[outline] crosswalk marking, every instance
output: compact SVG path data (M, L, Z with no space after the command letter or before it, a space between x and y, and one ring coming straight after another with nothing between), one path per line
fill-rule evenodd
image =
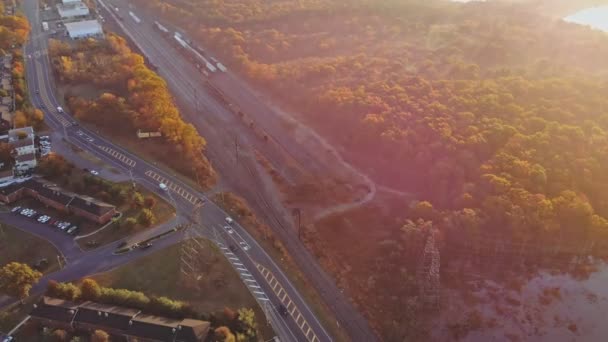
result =
M308 341L313 342L320 341L300 311L279 282L270 271L258 263L256 266L269 285L271 286L272 290L280 300L283 305L287 308L289 313L294 319Z
M193 204L195 204L199 201L198 197L191 193L185 189L159 174L151 170L145 171L145 175L153 179L158 182L166 185L170 189L174 192L188 201Z
M136 165L136 162L132 159L108 146L98 145L98 148L112 156L128 166L133 167Z

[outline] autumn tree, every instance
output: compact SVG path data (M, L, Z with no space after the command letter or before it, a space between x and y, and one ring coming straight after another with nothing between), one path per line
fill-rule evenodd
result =
M95 301L99 299L102 293L101 288L98 283L94 280L90 278L86 278L81 282L80 287L82 294L82 299L88 300Z
M236 338L234 334L230 331L230 329L224 326L220 327L219 327L214 330L214 334L218 341L227 342L236 342Z
M29 296L29 293L33 285L35 285L43 275L39 272L34 270L26 264L15 262L11 262L0 269L0 292L7 295L18 298L22 301Z
M110 337L108 333L102 330L96 330L91 334L90 341L93 342L108 342L110 341Z
M51 340L55 342L67 342L68 340L68 334L65 330L59 329L57 329L53 331L51 335Z

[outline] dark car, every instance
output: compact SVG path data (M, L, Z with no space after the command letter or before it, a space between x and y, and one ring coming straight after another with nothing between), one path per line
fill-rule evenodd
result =
M152 243L147 243L143 245L142 244L141 249L147 249L153 246Z
M286 307L284 305L280 304L278 307L278 311L282 316L286 316L288 315L288 311Z

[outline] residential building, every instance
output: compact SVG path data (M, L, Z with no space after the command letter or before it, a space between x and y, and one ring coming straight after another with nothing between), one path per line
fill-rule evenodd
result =
M14 174L12 166L5 163L0 163L0 184L12 181L14 177Z
M10 130L9 129L8 138L8 143L12 145L13 149L13 153L15 161L14 168L16 174L22 174L30 172L35 168L37 164L34 132L32 127L26 127Z
M75 215L100 224L104 224L110 221L113 216L117 213L115 206L99 201L87 196L83 196L68 192L58 187L39 178L26 180L22 182L16 182L0 188L0 201L9 204L14 202L27 196L38 200L47 206L63 212L70 213Z
M69 211L79 216L98 223L102 224L109 221L116 212L115 207L112 205L98 201L90 197L84 196L75 196L69 203L68 207Z
M209 333L210 323L205 321L190 319L174 319L160 316L156 316L143 313L139 310L112 305L104 304L88 301L80 304L63 300L47 297L43 297L41 301L36 305L30 314L30 321L47 327L63 329L67 331L90 332L97 330L103 330L114 336L123 338L128 341L149 342L163 342L167 341L182 342L197 342L204 341Z
M88 20L82 21L67 23L65 25L69 38L76 39L86 38L90 37L103 36L103 30L101 24L96 20Z
M63 19L83 18L89 15L89 9L83 2L77 1L78 2L73 2L66 4L57 4L57 9L60 16Z
M55 298L47 297L45 295L39 303L35 304L33 309L30 314L37 322L43 325L66 330L70 330L72 326L72 322L78 309L78 304L73 302Z

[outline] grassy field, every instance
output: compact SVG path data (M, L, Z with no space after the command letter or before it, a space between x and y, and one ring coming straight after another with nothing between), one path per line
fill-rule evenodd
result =
M40 271L44 273L51 273L59 268L57 260L58 250L51 244L42 239L11 226L0 224L0 267L10 262L16 261L33 265L43 259L47 259L49 263L47 267ZM31 305L15 305L4 310L0 311L0 331L8 331L18 323L27 313L31 309ZM32 298L26 301L26 304L30 304L35 302L36 298Z
M205 239L200 242L204 246L200 251L202 261L198 268L201 272L195 276L187 277L180 272L180 245L173 246L109 272L94 277L101 285L116 288L124 288L143 292L150 295L165 296L190 303L198 311L203 313L220 312L226 307L235 309L245 307L255 309L256 317L263 340L267 340L274 335L264 316L263 312L230 264L214 245Z
M47 268L40 271L47 273L54 271L58 269L57 256L59 252L53 245L42 239L11 226L0 224L0 266L15 261L32 265L43 259L47 259L49 263Z

